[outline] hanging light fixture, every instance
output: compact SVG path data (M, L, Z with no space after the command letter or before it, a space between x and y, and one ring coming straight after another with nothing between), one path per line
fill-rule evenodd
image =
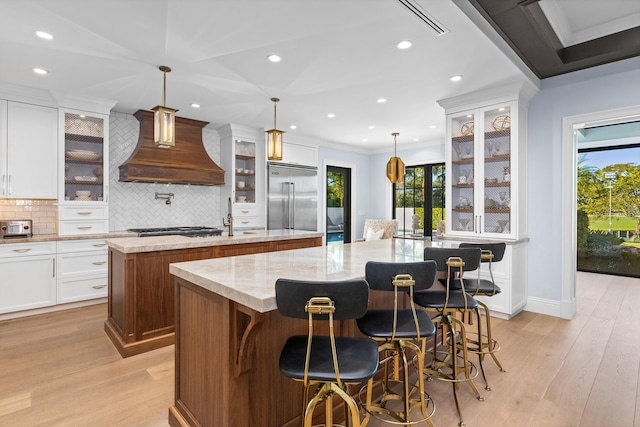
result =
M270 130L266 131L267 135L267 150L268 160L282 160L283 154L283 136L284 132L277 129L276 124L276 103L279 102L279 98L271 98L271 101L274 102L274 128Z
M166 73L171 72L171 68L164 66L160 66L159 68L163 73L163 104L152 108L154 112L154 142L156 147L161 148L169 148L175 146L175 112L179 110L167 107L166 106Z
M391 134L394 138L394 156L390 158L387 164L386 174L389 180L393 183L401 184L405 175L405 165L403 161L396 155L396 138L399 134L397 131Z

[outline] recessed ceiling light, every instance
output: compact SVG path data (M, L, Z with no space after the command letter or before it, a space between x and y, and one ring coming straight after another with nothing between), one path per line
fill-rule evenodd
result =
M48 74L48 71L44 69L38 68L33 68L33 71L37 74L41 75L45 75Z
M296 125L292 125L291 124L290 129L297 129L297 126Z
M397 48L402 49L407 49L411 47L412 46L412 42L408 40L404 40L397 43Z
M84 118L87 116L83 114L80 114L79 116L80 118Z
M269 61L274 62L280 62L282 58L278 55L274 54L268 56Z
M368 142L368 139L364 138L366 139L362 139L363 142Z
M196 108L200 108L201 106L201 105L196 103L192 103L191 106L191 107Z
M457 82L461 80L462 80L463 76L461 75L455 75L451 77L450 76L450 80L453 82Z
M437 127L434 125L430 125L429 127L430 129L434 129Z
M469 114L465 117L470 118L474 117L473 116L472 114Z
M368 126L368 129L373 129L376 127L374 126Z
M36 31L35 34L42 39L51 40L54 38L52 34L42 31Z
M504 107L500 107L499 110L501 112L505 110L505 108Z
M335 114L331 113L327 114L327 117L330 118L334 118L335 116Z
M420 140L418 138L414 138L413 140L414 142L418 142Z
M380 98L378 99L377 100L378 103L383 103L387 102L387 99L383 98Z

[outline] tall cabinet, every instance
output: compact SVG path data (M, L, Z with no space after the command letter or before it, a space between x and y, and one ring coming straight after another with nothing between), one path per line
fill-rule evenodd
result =
M59 112L59 177L58 181L59 211L59 235L84 235L108 232L109 164L109 112L96 112L60 107Z
M221 199L226 203L230 198L230 204L234 221L234 228L243 229L264 229L266 225L266 206L265 202L266 194L266 170L265 135L263 129L247 127L230 124L217 129L220 136L221 155L220 160L221 165L225 172L225 186ZM224 202L221 211L226 217L229 206Z
M524 82L481 91L439 101L447 115L446 164L446 227L445 238L461 241L477 242L488 241L506 241L506 252L502 261L493 265L494 279L503 292L490 298L481 298L489 307L494 315L509 318L523 309L527 301L527 249L528 243L526 213L527 196L526 191L527 116L528 102L537 90L533 85ZM485 278L490 279L488 272L485 268L480 274Z

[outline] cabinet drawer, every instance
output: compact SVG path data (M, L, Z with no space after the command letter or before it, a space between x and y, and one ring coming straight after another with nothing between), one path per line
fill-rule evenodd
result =
M106 206L86 207L88 206L60 206L60 220L85 220L104 219L108 219L108 211Z
M55 254L56 250L56 242L52 241L52 242L19 243L5 244L0 244L0 257L4 258L7 257L15 257L30 256L48 254Z
M233 209L233 213L234 217L238 218L245 217L255 217L256 215L256 208L255 206L243 207L245 206L240 207L236 205Z
M99 220L95 221L60 221L59 234L62 235L72 235L95 234L108 233L108 220Z
M57 250L58 254L62 253L79 252L94 251L98 251L107 252L107 247L106 243L104 239L87 239L83 240L75 240L57 241Z
M234 223L234 227L240 228L253 227L257 227L259 226L257 217L240 217L235 219Z
M107 297L108 293L108 280L106 274L105 276L78 280L65 280L58 283L57 292L57 304L98 298Z
M76 275L99 274L106 274L108 265L108 255L105 251L104 253L72 254L67 254L58 256L58 273L59 277L67 277Z

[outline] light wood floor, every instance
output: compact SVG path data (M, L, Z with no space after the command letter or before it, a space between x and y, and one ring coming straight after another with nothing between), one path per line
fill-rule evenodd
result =
M578 272L578 314L572 321L525 312L508 321L494 320L494 333L502 345L499 356L507 371L501 374L492 362L486 363L492 391L481 390L486 401L477 401L466 386L460 389L466 426L558 426L614 427L640 426L640 395L639 391L640 353L640 280ZM0 322L0 427L58 426L167 426L167 411L173 400L173 346L124 359L120 357L102 330L107 306L100 305L90 307ZM437 381L427 383L428 391L436 401L437 409L433 419L436 426L457 426L457 420L450 385ZM483 382L478 378L475 383L481 388ZM370 427L378 427L384 424L370 423Z

